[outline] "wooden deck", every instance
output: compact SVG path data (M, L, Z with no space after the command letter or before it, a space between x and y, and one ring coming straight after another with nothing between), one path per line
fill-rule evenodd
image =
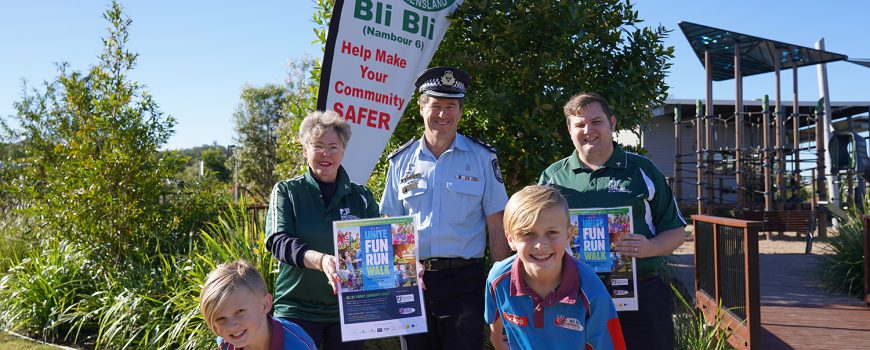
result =
M828 292L816 286L815 275L818 263L816 254L762 254L759 259L761 287L761 312L763 343L761 348L766 350L793 349L870 349L870 308L865 307L861 299ZM679 278L691 288L693 272L692 255L674 255L672 260L677 267Z

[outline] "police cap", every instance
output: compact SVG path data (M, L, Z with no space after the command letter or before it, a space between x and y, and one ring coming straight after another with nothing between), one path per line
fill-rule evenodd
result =
M426 70L421 73L416 80L415 85L420 93L435 97L461 99L465 97L466 87L469 85L471 78L467 73L458 68L446 67L434 67Z

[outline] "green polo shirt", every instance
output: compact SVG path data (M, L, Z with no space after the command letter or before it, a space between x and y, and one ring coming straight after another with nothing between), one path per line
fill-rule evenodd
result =
M347 172L340 166L338 175L336 192L328 205L324 205L319 187L309 170L304 175L278 182L273 188L266 220L266 242L273 233L286 232L299 238L313 250L333 255L333 221L379 217L379 209L377 201L365 186L350 182ZM317 270L291 266L280 262L274 297L274 316L298 318L316 322L338 322L339 318L338 296L334 296L323 272Z
M614 152L603 166L594 171L579 160L576 149L571 155L552 164L541 175L539 183L557 187L565 198L570 208L589 208L631 206L632 210L634 233L641 234L649 238L653 237L658 233L687 225L680 213L671 189L661 171L648 159L633 153L626 152L614 141ZM663 257L638 258L637 270L639 275L661 268Z

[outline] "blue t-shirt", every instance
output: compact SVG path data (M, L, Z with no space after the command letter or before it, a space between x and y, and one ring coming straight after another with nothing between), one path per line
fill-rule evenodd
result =
M272 325L272 329L269 350L317 350L311 337L299 326L291 322L284 319L268 316ZM231 344L223 339L219 335L216 340L220 350L241 350L236 348Z
M493 265L488 277L485 294L485 319L490 325L501 318L511 349L625 349L624 341L620 325L613 302L604 285L591 267L565 254L562 261L563 265L561 282L555 291L547 296L541 297L527 286L522 277L523 262L515 255Z

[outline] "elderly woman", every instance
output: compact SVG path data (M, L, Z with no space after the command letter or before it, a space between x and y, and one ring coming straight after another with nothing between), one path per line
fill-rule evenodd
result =
M272 190L266 221L266 246L281 263L276 283L274 314L299 325L312 337L319 348L323 344L325 349L362 349L362 342L342 343L339 320L339 308L336 293L340 285L336 271L335 257L329 254L333 251L333 221L375 217L379 216L378 204L367 187L351 182L341 163L351 133L349 125L335 111L312 112L300 124L299 138L309 168L304 174L291 179L278 182Z

